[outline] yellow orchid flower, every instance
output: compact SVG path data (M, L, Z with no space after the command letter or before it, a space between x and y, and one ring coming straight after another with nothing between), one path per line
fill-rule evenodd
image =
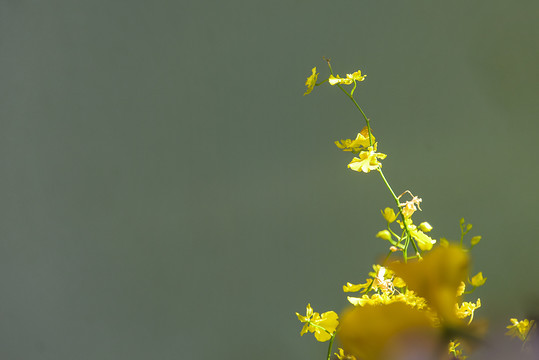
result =
M319 74L320 73L316 73L316 68L315 66L312 70L312 75L310 75L307 79L305 84L307 87L307 89L305 93L303 94L304 96L308 94L313 90L315 85L316 85L317 78Z
M526 319L520 321L515 318L511 318L510 320L512 324L506 327L510 330L505 334L514 337L518 337L524 342L527 340L529 333L535 326L535 321Z
M457 304L455 304L457 317L463 319L469 316L470 316L470 319L468 323L469 324L472 322L475 310L481 307L481 302L479 298L478 298L476 303L470 302L463 302L460 306Z
M329 80L330 85L342 84L349 85L353 83L355 81L364 81L367 75L361 75L361 71L359 70L351 74L347 74L345 78L341 78L338 74L335 78L333 75L330 75Z
M305 323L300 333L301 336L308 332L313 332L317 341L324 342L330 340L335 332L338 325L339 325L338 316L334 311L330 311L320 314L314 311L309 303L306 308L306 315L304 316L296 312L298 319L303 323Z
M381 211L384 218L388 223L391 223L395 221L397 217L397 216L392 208L386 207L385 209Z
M356 357L352 355L346 354L345 354L343 349L341 348L339 348L339 353L334 353L337 357L340 360L356 360Z
M375 170L382 166L378 159L384 159L388 155L381 153L377 153L376 150L377 142L373 146L369 146L366 151L359 153L359 157L354 157L352 161L348 165L349 168L355 171L367 173L371 171L371 170Z
M417 243L418 247L423 251L431 250L436 241L429 236L418 229L416 225L414 225L411 218L406 218L406 224L412 237ZM397 221L402 228L404 228L402 221L398 220Z
M449 353L453 355L455 359L462 360L464 360L468 358L467 356L463 355L463 354L462 350L458 349L457 349L460 345L460 343L459 342L451 341L449 344Z
M355 140L347 139L342 140L338 141L335 141L336 146L345 151L350 151L354 153L358 153L364 148L369 148L371 140L369 138L369 133L368 128L366 125L357 136ZM371 134L373 144L376 138Z

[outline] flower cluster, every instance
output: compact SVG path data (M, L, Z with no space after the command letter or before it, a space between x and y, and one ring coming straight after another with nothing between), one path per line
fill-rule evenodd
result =
M409 358L440 358L439 349L443 349L453 359L466 359L463 349L480 339L485 329L484 322L474 321L475 313L483 305L480 298L464 299L487 282L481 271L471 277L471 251L481 240L481 236L472 236L468 243L463 241L473 226L460 219L461 241L451 242L444 238L437 240L428 235L434 228L429 222L423 221L416 225L413 219L423 200L408 190L397 197L382 170L381 160L386 159L386 154L377 152L378 143L373 135L370 121L352 96L358 82L363 82L367 76L359 70L342 78L334 73L328 60L330 76L325 80L317 84L318 74L315 67L306 82L307 89L304 95L311 93L314 87L327 82L340 88L358 108L366 123L354 139L344 139L335 141L336 146L343 151L356 155L347 166L354 171L366 173L376 169L393 198L394 207L386 207L381 212L387 227L377 232L376 237L389 242L389 251L384 261L375 265L365 281L356 284L348 282L343 287L344 293L353 293L346 298L352 306L341 314L340 319L336 312L330 311L319 314L307 305L306 315L295 314L304 325L300 333L312 332L317 340L322 342L329 341L328 360L334 339L338 338L342 346L335 355L340 360L373 360L391 358L400 353L415 354ZM511 319L508 334L526 342L535 326L535 321ZM353 85L353 89L349 92L341 85Z

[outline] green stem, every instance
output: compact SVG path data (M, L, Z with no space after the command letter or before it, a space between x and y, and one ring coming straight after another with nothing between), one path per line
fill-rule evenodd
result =
M323 82L317 83L316 82L315 86L319 86L323 84L329 80L330 79L326 79L326 80L321 81Z
M405 217L402 211L402 206L400 206L399 200L384 175L380 166L378 170L386 186L389 190L396 204L400 214L405 231L406 235L406 241L404 245L403 254L405 262L407 262L407 249L410 242L411 242L417 254L419 252L414 242L411 237L410 231L406 222Z
M370 121L365 114L353 97L353 95L349 93L339 84L337 84L338 88L345 93L347 97L351 100L359 111L360 111L364 118L366 122L369 136L369 141L371 147L373 145L372 136L370 125ZM331 75L334 75L329 60L328 62L328 66L330 70ZM355 86L355 81L354 84Z
M328 351L327 356L327 360L330 360L331 357L332 347L335 337L336 331L332 336L329 343Z
M407 250L410 243L411 242L417 255L419 252L417 247L411 236L410 231L407 224L398 198L389 184L382 171L381 167L379 167L378 170L386 186L389 190L395 201L401 217L405 231L406 235L406 240L404 245L403 254L404 260L406 263L408 258L407 254ZM356 107L360 112L365 120L368 131L369 137L369 142L370 146L373 146L373 141L371 129L370 125L370 121L362 109L353 97L353 95L349 93L339 84L337 84L338 88L345 93L348 98L353 102ZM331 75L334 75L330 62L327 60L328 65Z

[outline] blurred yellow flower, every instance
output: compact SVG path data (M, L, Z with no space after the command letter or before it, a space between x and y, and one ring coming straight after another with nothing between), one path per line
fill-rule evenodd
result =
M479 298L478 298L476 303L470 302L463 302L460 306L457 304L455 304L457 317L463 319L469 316L470 316L470 319L468 323L469 324L472 322L475 310L481 307L481 302Z
M408 263L396 262L389 265L396 275L404 279L409 288L415 291L418 296L425 298L430 307L434 310L443 321L450 326L454 325L459 326L461 322L457 316L455 309L455 305L457 302L457 294L462 282L466 279L468 274L469 260L468 254L463 251L460 247L450 244L447 248L443 247L438 247L425 255L422 261L410 262Z
M324 342L330 340L339 324L338 319L338 315L333 311L326 312L321 315L313 310L309 303L306 308L306 315L304 316L296 312L298 319L305 324L302 329L300 334L301 336L308 332L313 332L317 341Z
M449 344L449 353L453 355L456 359L460 360L464 360L468 358L468 357L463 355L462 350L458 349L457 349L460 345L460 343L453 341L452 340Z
M339 353L335 353L335 354L339 360L356 360L356 357L352 355L346 354L345 354L343 349L341 348L339 348Z
M348 310L342 314L340 328L338 335L345 351L361 359L372 360L387 359L389 353L394 354L395 352L406 353L402 346L406 346L404 339L409 339L409 335L425 341L421 343L421 347L425 346L434 352L439 345L438 342L441 338L439 329L434 327L431 320L425 311L412 308L401 302L396 302L386 305L368 304Z
M316 68L315 66L312 70L312 75L310 75L307 79L305 84L307 87L307 89L305 93L303 94L304 96L308 94L313 90L317 80L319 73L316 73Z
M523 342L527 340L529 333L535 326L535 321L526 319L520 321L515 318L511 318L510 320L512 324L506 327L510 330L505 334L514 337L519 337Z
M462 296L465 290L465 283L463 282L461 282L457 290L457 297L458 297Z

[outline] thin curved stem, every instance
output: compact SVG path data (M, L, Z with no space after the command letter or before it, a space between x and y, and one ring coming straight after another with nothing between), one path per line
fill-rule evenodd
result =
M330 360L331 357L332 347L335 337L336 331L332 336L329 343L328 351L327 356L327 360Z
M403 252L404 261L407 262L408 258L407 252L410 242L411 242L416 254L419 254L419 251L416 245L411 236L409 228L402 210L402 206L400 204L399 199L394 192L384 175L381 167L378 167L378 170L386 186L390 192L396 204L400 214L405 232L406 236ZM367 128L369 136L369 142L370 146L373 146L373 140L372 133L370 125L370 121L362 109L353 97L353 92L351 93L347 92L341 85L337 83L338 88L345 93L347 97L351 100L362 115L366 123ZM331 75L334 75L330 62L326 59ZM355 91L356 83L354 80L354 86L353 90Z

